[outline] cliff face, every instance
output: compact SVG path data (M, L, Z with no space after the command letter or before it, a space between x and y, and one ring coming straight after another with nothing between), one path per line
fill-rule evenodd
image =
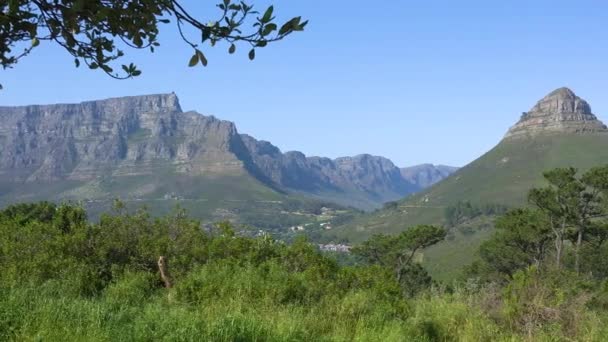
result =
M152 95L118 98L74 104L38 105L19 107L0 107L0 184L14 184L55 183L65 181L90 182L100 178L113 178L127 176L148 176L187 177L224 175L246 175L275 190L308 194L322 197L328 193L332 194L331 199L344 204L355 204L365 208L380 206L382 202L398 199L421 188L416 182L416 178L405 178L397 167L388 159L369 155L333 159L318 157L307 157L299 152L283 153L270 143L239 134L233 123L192 112L182 112L177 96L173 94ZM140 185L147 189L163 188L156 179L153 185ZM95 187L87 187L87 194L94 197Z
M242 167L241 163L231 150L234 139L239 137L234 124L195 113L182 113L177 97L173 94L119 98L75 104L16 107L0 107L0 174L3 178L18 181L49 181L65 179L87 180L104 174L144 174L153 172L161 160L164 167L174 167L176 172L202 173L215 171L219 172Z
M592 113L590 105L584 100L579 97L571 90L567 88L559 88L550 93L539 101L530 111L523 113L520 119L514 126L510 128L504 139L508 139L526 137L532 137L539 134L556 133L608 132L607 127Z
M243 140L251 153L253 162L267 177L280 186L298 191L316 193L316 192L333 191L348 193L359 192L379 203L404 197L416 190L417 186L402 177L399 168L386 158L364 154L353 157L345 157L333 159L318 157L307 157L300 152L294 151L283 153L270 143L263 141L258 141L248 135L242 135Z

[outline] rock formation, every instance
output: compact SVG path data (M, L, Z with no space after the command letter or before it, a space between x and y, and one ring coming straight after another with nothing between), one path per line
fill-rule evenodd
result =
M534 136L538 134L557 133L608 132L607 127L592 113L591 108L587 102L579 97L570 89L564 87L553 91L542 99L529 111L523 113L520 119L505 135L505 139L528 137Z

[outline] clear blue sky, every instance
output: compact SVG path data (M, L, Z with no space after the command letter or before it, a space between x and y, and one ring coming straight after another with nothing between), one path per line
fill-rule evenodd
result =
M14 69L2 72L0 79L5 88L0 94L0 105L69 102L137 94L177 92L184 110L194 110L236 122L239 131L270 141L284 150L300 150L307 154L333 157L366 153L386 156L401 166L426 162L464 165L494 146L511 125L542 96L557 87L568 86L588 101L601 120L608 121L608 1L543 1L539 0L497 1L415 1L391 0L385 1L255 0L260 6L274 2L277 13L283 16L302 15L311 21L306 31L258 52L256 61L249 62L244 49L232 57L225 52L225 47L206 49L210 62L207 68L187 68L191 51L181 43L172 27L160 36L162 45L155 54L133 53L129 55L144 71L137 80L116 81L96 72L74 68L72 59L58 48L43 45ZM208 18L209 1L191 0L185 3L199 17Z

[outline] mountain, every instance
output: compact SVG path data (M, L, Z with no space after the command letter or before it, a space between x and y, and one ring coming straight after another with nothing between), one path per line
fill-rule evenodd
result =
M563 87L552 92L543 98L529 111L523 113L519 121L512 127L509 130L505 136L505 140L520 138L532 138L538 135L544 135L550 133L564 134L569 133L606 132L607 128L592 112L589 104L584 100L579 97L570 89Z
M368 209L378 207L384 202L401 198L419 189L420 185L402 178L400 169L388 159L369 155L332 159L306 156L299 152L283 153L270 143L239 133L233 123L191 111L183 112L175 93L117 98L73 104L39 105L16 107L0 107L0 204L41 199L62 200L81 200L107 207L115 197L165 210L179 200L195 212L220 218L242 216L244 210L253 214L257 211L285 211L276 205L294 198L310 198Z
M590 105L567 88L560 88L550 93L539 101L530 111L524 113L516 124L510 128L499 144L479 158L432 187L404 199L396 206L365 215L342 227L338 227L339 236L358 241L376 233L394 233L416 224L444 224L445 209L461 201L469 201L474 205L493 204L511 207L526 205L527 190L543 184L542 172L552 168L573 166L582 170L608 163L608 129L592 112ZM456 229L454 238L430 250L426 256L429 268L455 269L471 259L480 241L491 235L491 229L472 234L470 228L464 235ZM491 222L480 217L478 222L469 222L464 225L491 227Z
M458 167L447 166L445 165L422 164L400 169L403 178L412 184L416 184L419 190L425 189L446 178L451 174L457 171Z
M412 171L410 180L402 176L402 171L387 158L365 154L352 157L344 157L333 159L318 157L306 157L302 152L292 151L283 153L276 147L265 141L259 141L247 135L241 135L256 168L273 183L284 189L364 209L377 208L384 202L396 200L421 189L424 185L418 184L418 173Z

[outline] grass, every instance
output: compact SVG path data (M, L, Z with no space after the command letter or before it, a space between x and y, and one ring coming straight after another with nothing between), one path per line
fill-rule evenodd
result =
M188 341L200 340L213 341L379 341L415 341L488 340L501 337L498 327L480 312L468 307L465 302L445 298L437 299L427 298L411 303L409 317L404 320L387 315L383 306L375 306L373 299L363 292L354 292L332 303L323 303L310 307L295 305L275 305L266 299L255 302L237 293L231 299L223 298L192 304L168 301L165 291L156 291L142 298L134 291L124 294L110 288L101 296L94 298L72 297L61 294L53 284L47 284L43 288L31 289L12 289L0 295L2 310L0 325L11 327L3 332L3 339L11 340L78 341L136 341L149 340ZM119 283L113 287L124 286Z
M99 297L91 298L65 296L52 283L38 288L11 289L0 294L0 327L9 328L0 332L2 340L85 341L300 341L532 341L556 341L565 339L558 329L539 332L531 336L519 335L502 327L491 319L471 301L470 297L461 293L427 295L409 301L407 315L403 318L393 317L364 292L353 292L331 303L322 303L309 307L294 305L276 305L265 300L253 301L236 292L231 299L221 298L190 304L169 300L164 290L155 291L142 298L135 292L123 293L114 289L126 284L117 283ZM575 339L583 341L602 341L607 331L600 316L591 315L586 328Z

